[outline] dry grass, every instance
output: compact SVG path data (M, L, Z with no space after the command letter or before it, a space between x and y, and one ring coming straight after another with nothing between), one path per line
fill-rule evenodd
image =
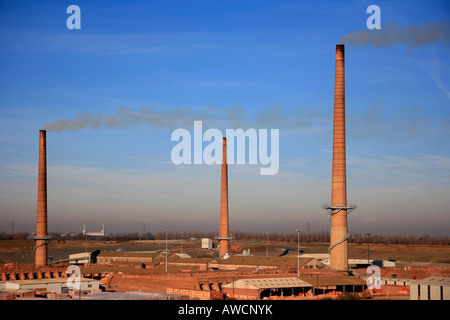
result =
M370 259L390 260L441 263L450 263L450 246L446 245L407 245L393 244L389 245L379 244L371 244L369 247L370 255ZM292 243L281 243L269 242L269 255L278 255L282 253L285 248L290 249L289 255L297 255L297 245ZM368 256L368 251L367 244L348 244L348 254L350 259L366 259ZM328 244L320 243L300 243L300 250L304 253L328 253ZM259 255L266 255L267 244L263 242L262 243L248 244L244 245L239 249L250 249L252 254Z
M440 245L401 245L397 244L393 245L374 244L369 246L371 259L389 259L394 260L437 263L450 263L450 246ZM17 261L21 261L22 259L14 260L15 255L19 256L34 257L33 248L34 242L31 240L0 240L0 262ZM161 242L157 240L148 242L114 242L95 240L88 240L88 250L94 250L98 249L107 250L115 250L119 247L126 251L135 250L153 250L161 247ZM86 243L82 240L71 240L65 242L51 241L49 245L49 252L65 254L70 251L77 252L81 252L85 250ZM289 249L288 255L297 255L297 243L280 243L270 241L269 245L269 256L275 256L280 255ZM359 259L363 259L367 258L367 244L348 244L348 250L349 258ZM300 243L300 248L303 253L327 253L328 244L318 243ZM265 255L267 250L267 244L264 242L246 243L239 248L239 251L246 249L250 249L252 254L257 255ZM189 245L185 244L183 248L190 247L199 247L199 243L195 242L189 242ZM176 247L175 242L172 248Z
M450 246L436 245L389 245L377 244L369 246L370 255L370 259L386 259L408 261L425 262L446 263L450 263ZM367 245L363 245L349 244L348 249L350 258L366 258L368 253Z

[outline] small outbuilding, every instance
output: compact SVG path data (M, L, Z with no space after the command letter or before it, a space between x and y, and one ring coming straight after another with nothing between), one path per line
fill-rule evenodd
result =
M212 239L206 238L202 238L202 244L201 248L203 249L207 249L212 250L213 246L213 242Z

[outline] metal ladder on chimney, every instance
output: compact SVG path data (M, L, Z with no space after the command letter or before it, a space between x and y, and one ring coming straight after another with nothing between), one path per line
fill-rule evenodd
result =
M34 251L35 250L41 246L46 245L52 240L52 236L48 235L44 236L39 236L33 235L32 240L35 241L35 244L33 247ZM39 240L43 240L44 241L39 244L36 243Z
M330 254L332 249L336 246L348 240L348 239L350 235L350 234L351 233L347 232L346 236L339 240L334 243L328 247L328 253Z

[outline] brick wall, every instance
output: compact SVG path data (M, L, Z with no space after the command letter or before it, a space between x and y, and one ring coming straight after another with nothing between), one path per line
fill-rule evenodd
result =
M223 296L222 292L212 291L190 290L186 289L168 288L167 291L168 294L176 294L187 295L192 300L206 300L219 299L223 297Z

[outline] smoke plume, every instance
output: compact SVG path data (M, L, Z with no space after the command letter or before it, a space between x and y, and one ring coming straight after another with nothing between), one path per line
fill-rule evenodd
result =
M56 132L67 131L79 131L85 129L98 129L102 127L113 129L121 129L131 127L136 127L146 125L163 128L180 126L194 120L196 116L200 116L188 108L179 108L163 111L159 111L154 108L141 108L136 111L126 108L120 107L114 114L106 115L99 113L91 113L79 114L73 119L64 119L58 120L44 126L44 130Z
M150 126L156 128L174 129L182 127L191 127L194 120L202 120L205 128L209 127L220 128L286 128L290 129L302 127L304 128L329 117L327 114L308 105L292 110L278 106L274 106L260 109L254 113L254 117L249 117L246 109L239 105L235 105L227 108L213 106L209 105L202 108L193 109L188 107L182 107L160 110L155 107L143 107L137 110L122 107L117 109L115 113L107 115L100 113L90 113L78 114L74 119L61 119L45 125L42 129L53 132L70 131L78 131L88 129L92 129L96 130L101 128L116 129L121 129L132 128L142 126Z
M393 21L386 26L382 26L381 29L377 29L351 32L345 35L341 38L340 43L351 45L357 45L361 47L365 46L388 47L395 45L407 45L410 47L415 47L432 44L448 46L450 39L450 22L444 22L436 23L430 21L418 26L412 25L401 26Z

